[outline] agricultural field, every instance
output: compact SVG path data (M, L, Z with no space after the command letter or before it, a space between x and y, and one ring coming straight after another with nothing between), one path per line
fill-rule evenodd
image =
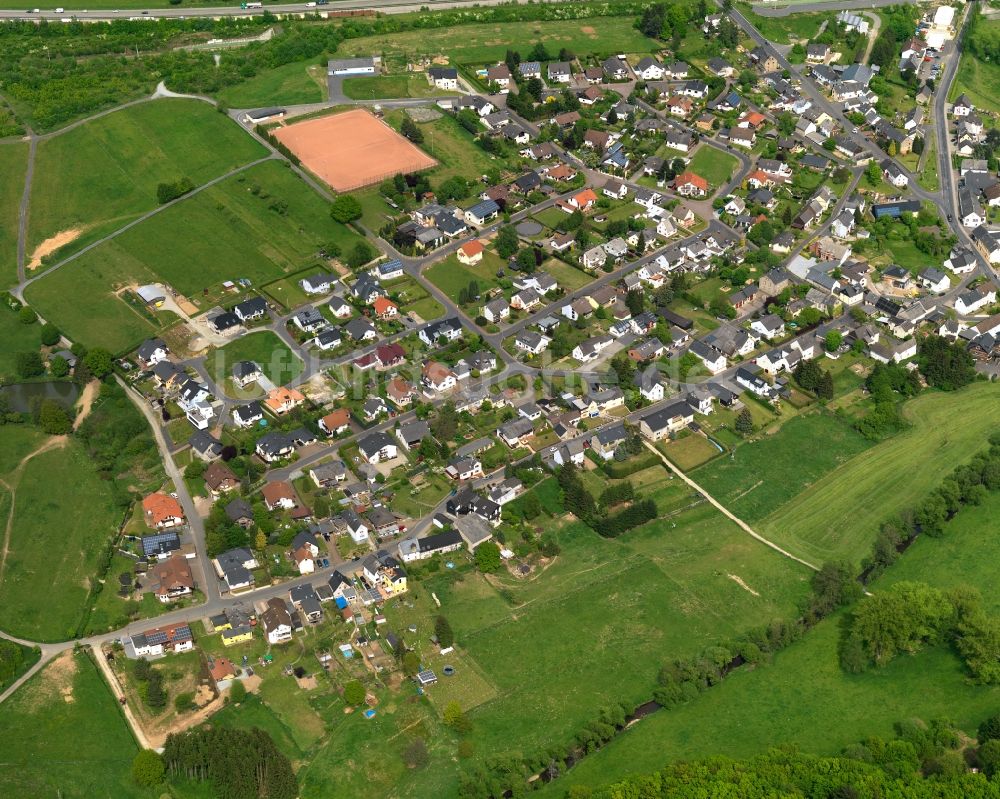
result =
M565 47L581 58L590 55L603 56L618 53L649 53L658 48L657 43L636 31L633 17L599 17L601 18L559 21L476 24L376 35L348 40L338 47L337 58L368 55L380 52L391 68L404 67L406 63L421 55L449 57L451 63L480 64L502 60L508 47L516 44L524 57L535 44L542 43L554 55Z
M33 640L50 641L72 638L81 620L92 579L97 571L100 553L116 529L122 513L113 505L110 485L100 480L81 448L73 440L41 449L50 442L44 435L28 435L9 425L0 431L0 442L11 438L17 461L11 458L2 474L6 487L0 504L11 519L9 546L2 563L0 587L0 628L12 634ZM58 587L59 602L45 602L54 585ZM51 491L53 485L59 485L60 491ZM26 462L20 460L35 452Z
M739 165L739 160L735 157L703 144L697 151L691 159L688 168L708 181L711 186L718 187L725 183L732 177Z
M24 185L24 179L27 166L28 144L21 142L5 142L0 145L0 280L5 288L17 282L17 269L18 212Z
M823 23L834 18L834 14L830 12L804 13L797 13L781 17L767 17L756 14L744 6L739 10L757 29L766 39L778 44L792 44L797 41L805 41L817 36Z
M162 281L198 303L205 289L218 289L222 281L245 278L258 285L317 263L318 250L332 240L347 250L361 237L330 218L326 203L290 170L276 161L269 161L228 179L163 212L30 285L25 294L45 317L54 320L67 334L92 346L101 345L115 351L126 349L173 320L173 315L163 314L169 321L141 312L123 300L122 289L151 281Z
M326 71L322 66L301 61L297 61L262 72L243 82L225 88L216 95L218 101L226 107L251 109L279 105L290 105L320 103L326 100Z
M872 446L847 422L823 411L800 415L784 423L776 433L759 436L736 446L731 457L720 458L693 473L691 477L711 495L737 516L748 522L755 522L765 517L810 486L822 480L832 471ZM824 442L822 447L813 446L818 441ZM666 447L671 450L675 441Z
M906 403L903 412L911 427L890 439L863 451L766 517L757 527L758 532L813 564L843 557L857 564L867 555L880 522L924 496L941 478L944 473L972 456L984 438L983 431L1000 422L997 387L990 383L976 383L960 391L951 393L928 392Z
M41 142L37 151L30 207L27 253L30 262L38 264L45 253L68 254L157 207L157 184L189 177L196 187L241 165L267 155L263 147L206 102L169 99L145 103L104 116Z
M741 669L688 704L654 714L605 749L589 757L540 795L546 798L562 797L572 783L603 783L661 766L665 760L720 754L741 757L789 742L810 753L835 754L847 745L870 735L890 736L894 722L907 719L947 717L972 735L980 720L1000 710L1000 688L972 685L959 659L945 647L929 648L913 656L901 656L881 670L852 676L841 671L837 659L840 616L825 619L804 638L776 655L772 663L753 670ZM993 492L980 507L964 507L939 538L920 537L873 587L873 591L902 580L918 580L946 590L962 585L979 589L987 612L1000 612L1000 603L994 590L1000 547L992 521L1000 510L1000 496ZM967 453L974 454L979 442L974 442Z
M3 751L4 768L0 770L0 796L60 796L64 799L88 799L111 796L127 799L153 799L159 792L137 789L130 775L131 762L138 749L110 690L88 655L66 652L46 666L0 706L0 728L18 733L5 736Z
M290 385L302 371L303 363L276 334L270 331L259 331L241 337L209 354L207 358L207 363L218 385L223 385L232 375L232 368L235 363L245 360L256 362L269 380L276 385ZM229 387L235 388L230 382Z

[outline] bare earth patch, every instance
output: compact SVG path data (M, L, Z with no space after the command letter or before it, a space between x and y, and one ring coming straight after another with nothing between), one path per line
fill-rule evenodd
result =
M23 701L30 707L40 709L57 697L61 697L64 702L71 703L75 701L73 694L73 686L78 667L71 650L67 650L56 657L44 669L45 680L31 681L21 689Z
M727 577L735 582L742 588L753 595L759 597L760 593L748 586L742 578L737 575L729 573Z
M42 263L42 259L78 238L83 232L82 226L61 231L39 244L31 254L31 258L27 266L29 270L37 269Z
M73 429L75 432L91 412L93 401L97 397L101 383L95 379L86 384L77 404L79 405L79 411L73 425Z

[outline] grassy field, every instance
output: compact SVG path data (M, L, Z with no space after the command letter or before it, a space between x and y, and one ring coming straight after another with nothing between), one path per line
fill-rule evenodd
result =
M880 522L924 496L950 469L974 455L984 439L984 430L991 430L1000 420L997 386L987 383L977 383L959 392L949 393L929 392L907 403L902 410L911 425L909 429L851 459L783 505L757 526L758 531L795 554L817 563L833 558L846 558L857 563L867 554Z
M0 796L62 797L66 799L92 799L96 797L116 797L141 799L158 796L158 792L139 789L131 780L130 767L137 747L108 687L87 655L66 653L43 669L0 707L0 728L18 733L5 736L1 749L4 768L0 769Z
M544 43L549 52L556 53L562 48L567 48L582 58L589 54L605 56L616 53L645 53L654 51L658 45L637 31L632 17L602 17L593 19L539 22L520 22L467 25L378 35L348 40L338 47L337 57L364 56L379 52L393 66L402 65L419 55L448 56L452 63L473 63L480 64L503 59L507 48L515 45L525 58L536 43Z
M605 750L590 757L541 795L559 798L575 782L605 783L631 772L646 772L670 760L718 754L744 756L789 742L808 752L834 754L846 745L870 735L890 736L893 722L910 718L948 717L972 735L980 720L1000 710L1000 688L971 685L959 660L944 647L931 649L911 657L902 656L880 671L857 675L844 674L837 662L838 618L823 621L802 640L776 656L772 664L753 671L741 670L687 705L652 715ZM986 610L994 614L1000 609L1000 602L994 590L1000 547L992 522L1000 510L1000 495L993 493L982 506L962 509L940 538L920 537L875 586L882 587L901 580L919 580L947 590L964 584L981 590Z
M717 187L725 183L731 178L739 164L738 158L703 144L693 156L688 168L708 181L713 187Z
M205 288L218 288L222 281L248 278L255 286L317 263L316 253L325 242L335 241L346 251L361 237L330 218L326 203L290 170L276 161L270 161L233 177L156 216L31 285L26 292L30 302L70 335L93 346L101 345L118 352L167 323L141 316L114 293L125 286L161 280L198 303Z
M297 61L265 71L246 81L224 89L216 95L220 103L230 108L256 108L277 105L290 105L320 103L326 99L326 78L325 69L316 65Z
M159 100L116 112L38 144L30 210L27 248L29 257L39 244L60 232L78 228L82 232L63 252L75 250L157 206L156 185L188 177L196 186L266 154L265 150L234 123L205 103L191 100Z
M762 547L725 520L709 506L703 504L669 521L652 522L616 540L602 539L581 524L569 524L557 533L563 553L542 573L523 581L505 575L488 585L480 576L454 582L448 577L427 581L452 623L459 642L496 687L498 695L472 712L475 728L472 737L478 752L496 752L562 742L610 701L639 702L649 697L657 663L668 657L680 656L736 633L755 622L788 614L804 590L804 569ZM737 575L761 595L753 596L728 575Z
M872 445L844 421L830 414L820 412L802 415L788 421L774 434L761 436L736 446L732 457L722 457L691 475L708 493L739 517L749 522L760 520L846 462ZM823 442L822 446L814 446L815 442Z
M430 85L423 74L405 73L392 75L362 76L345 78L342 84L343 92L347 97L357 100L407 98L418 98L454 95L454 92L443 92Z
M217 382L221 385L232 376L232 366L239 361L247 360L256 362L261 368L265 376L276 385L289 385L302 372L303 363L272 331L261 331L244 336L210 353L207 362Z
M34 640L63 640L72 637L80 621L101 550L115 530L120 514L111 501L110 487L98 478L82 450L72 440L63 448L54 448L34 456L19 469L5 472L3 478L14 494L12 527L0 591L0 627L12 634ZM28 439L14 432L18 452L28 453ZM46 601L54 587L58 589L58 601ZM0 434L4 442L13 428L5 427Z
M953 100L963 93L967 94L977 108L1000 113L1000 100L994 88L1000 84L1000 64L985 62L968 52L964 52L961 57L960 64L949 94L949 100ZM993 37L1000 28L1000 20L980 18L976 22L972 36L988 38Z
M40 346L40 324L25 325L20 322L18 315L5 304L0 304L0 338L4 342L0 350L0 378L7 380L16 380L16 356L18 352L37 351Z
M832 19L835 15L829 12L809 13L799 13L781 17L767 17L759 15L749 10L748 6L741 6L740 11L757 29L768 40L781 44L790 44L794 41L805 40L815 37L818 33L821 25L824 21Z
M18 211L24 184L24 178L27 165L28 144L20 142L0 143L0 280L5 288L17 282L17 266Z

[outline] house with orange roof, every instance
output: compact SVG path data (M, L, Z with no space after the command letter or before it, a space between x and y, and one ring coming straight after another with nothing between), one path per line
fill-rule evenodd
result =
M219 656L210 662L209 668L212 678L218 683L235 677L237 672L233 663L227 658Z
M740 118L737 123L737 127L748 127L757 130L766 123L766 116L758 111L752 110L747 110Z
M678 194L688 197L703 197L707 195L709 186L708 181L695 173L690 171L686 171L676 177L674 184L674 189Z
M276 415L283 415L298 407L305 401L305 397L298 390L283 387L279 387L270 391L264 402L267 409Z
M331 436L347 431L350 427L350 414L348 409L341 408L333 411L320 419L318 425L322 431Z
M373 307L375 314L378 319L389 319L398 316L398 306L391 300L384 296L377 296L373 303Z
M161 492L156 492L145 497L142 502L145 519L148 526L160 529L166 529L182 525L185 521L185 516L182 508L178 500L168 494Z
M576 210L586 212L599 200L597 195L592 189L588 188L583 190L569 199L566 204L561 207L571 213Z
M458 261L466 265L472 266L481 262L484 250L484 246L477 240L473 240L464 244L458 249L457 256Z

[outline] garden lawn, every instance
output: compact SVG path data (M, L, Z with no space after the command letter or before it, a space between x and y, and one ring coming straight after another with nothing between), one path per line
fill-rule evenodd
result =
M3 767L0 771L0 795L11 797L62 797L66 799L91 799L95 797L154 798L161 792L139 789L130 778L131 762L138 750L110 690L87 655L66 652L34 676L0 707L0 729L17 733L5 735L2 747Z
M460 264L454 254L426 269L422 274L456 303L461 291L469 286L470 282L476 281L481 296L497 286L496 272L503 263L501 259L490 251L486 251L482 261L474 267Z
M24 185L24 179L27 166L28 144L21 142L5 142L0 145L0 278L3 290L17 282L17 267L18 211Z
M880 523L894 513L917 503L954 467L974 456L990 431L1000 424L1000 389L990 383L976 383L960 391L948 393L930 391L904 404L903 412L911 428L852 458L770 514L756 527L757 531L800 557L815 563L843 557L857 564L868 554ZM814 456L815 443L802 456Z
M259 728L267 732L275 742L281 752L294 762L301 758L302 751L296 743L287 726L254 694L248 694L245 700L239 705L229 704L211 716L211 726L241 729Z
M648 53L657 49L659 45L636 30L633 17L601 17L559 21L537 21L465 25L376 35L344 41L337 50L337 57L366 56L380 52L391 66L402 66L422 54L449 57L452 63L482 64L502 60L508 48L515 45L526 59L534 44L543 43L553 55L563 48L569 49L582 59L591 54L602 56L619 53Z
M13 520L0 591L0 627L11 634L32 640L57 641L72 638L82 617L91 582L96 576L100 552L114 533L122 515L112 502L110 484L100 480L82 449L72 440L64 447L57 447L31 457L20 470L6 473L3 477L14 493ZM59 601L49 601L55 586Z
M278 105L293 105L319 103L326 100L326 70L310 62L296 61L260 73L246 81L223 89L217 96L220 103L229 108L257 108Z
M417 98L454 95L454 92L444 92L431 85L423 74L403 74L349 77L344 79L342 84L343 92L349 98L359 100L371 100L405 98Z
M739 164L739 160L733 156L703 144L694 155L691 160L688 168L708 181L711 186L718 187L725 183L731 178Z
M719 450L702 435L691 434L672 441L664 442L661 446L661 450L676 466L685 471L689 471L704 464L720 454Z
M317 252L325 242L336 241L345 252L361 237L330 218L327 204L289 169L276 161L269 161L228 179L167 210L97 248L28 287L26 294L30 303L77 341L118 351L134 345L167 322L141 315L114 293L118 288L160 280L198 303L203 289L218 288L223 281L248 278L255 286L318 263Z
M216 350L208 356L208 364L213 373L217 383L222 384L232 376L232 368L235 363L246 360L257 362L265 376L278 386L292 384L295 378L302 372L303 363L276 334L270 331L260 331L243 336Z
M737 445L732 457L721 457L690 475L706 492L743 520L753 522L763 518L846 462L872 445L846 422L829 413L817 412L802 415L788 421L774 434L761 436ZM667 445L668 450L677 442Z
M265 156L267 152L232 121L206 103L192 100L161 99L118 111L41 142L37 149L30 209L27 249L29 258L38 245L61 231L77 228L84 232L60 252L64 253L80 248L158 206L157 184L188 177L197 187L233 168Z
M595 276L587 273L556 258L551 258L542 264L541 271L548 272L567 293L573 292L589 284L594 280Z

